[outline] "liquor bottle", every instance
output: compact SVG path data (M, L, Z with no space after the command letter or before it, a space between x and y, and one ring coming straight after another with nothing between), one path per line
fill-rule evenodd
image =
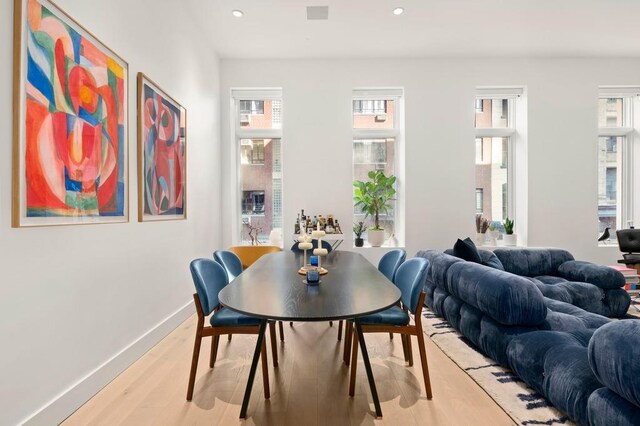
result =
M312 225L315 230L317 227L318 221L317 216L314 216L313 220L312 221Z
M295 234L299 234L300 232L300 218L298 214L294 228L294 232Z
M339 224L337 219L335 219L335 227L334 225L335 231L333 231L337 234L342 234L341 228Z

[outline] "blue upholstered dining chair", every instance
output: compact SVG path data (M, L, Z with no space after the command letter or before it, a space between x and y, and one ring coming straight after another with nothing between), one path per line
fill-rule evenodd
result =
M388 309L359 319L363 333L383 332L390 333L400 333L403 337L403 343L407 342L403 347L405 351L405 360L412 364L410 341L412 335L417 337L427 398L432 399L432 393L428 369L426 350L421 320L422 311L425 297L424 285L430 262L423 258L413 258L403 263L398 269L394 278L394 283L401 292L401 306L394 306ZM349 395L354 396L357 361L358 342L357 329L353 326L353 337L347 340L352 340L351 371ZM413 325L409 313L413 314Z
M218 293L228 284L227 274L222 266L210 259L201 258L191 261L190 268L196 291L193 296L198 319L187 394L187 400L192 400L196 373L202 338L212 336L210 359L210 368L214 367L220 335L229 334L259 334L260 319L241 314L219 305ZM269 389L266 344L263 344L261 355L263 379L265 398L269 398ZM274 366L276 357L274 327L270 331L272 348L274 352ZM204 326L205 318L210 315L210 326Z
M213 253L214 260L220 264L224 269L226 271L229 283L242 273L244 269L242 261L238 255L231 251L225 250L218 250ZM274 353L274 366L277 366L277 353L275 343L275 341L272 341L272 349ZM284 333L281 320L279 322L280 340L284 342ZM275 334L275 321L269 321L270 333ZM227 337L231 340L231 334Z
M406 257L406 251L402 249L395 249L386 253L380 260L378 264L378 270L386 276L389 280L393 282L397 270L401 264L405 261Z

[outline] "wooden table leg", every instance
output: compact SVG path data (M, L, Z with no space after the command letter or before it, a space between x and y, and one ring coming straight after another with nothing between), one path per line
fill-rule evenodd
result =
M265 334L267 324L267 320L263 319L260 324L259 329L258 337L250 370L246 388L240 413L240 418L245 419L251 392L257 368L258 361L260 357L261 352Z
M357 331L357 335L359 342L361 350L365 368L376 412L376 416L380 418L382 417L382 413L378 395L375 383L366 345L364 338L364 334L361 326L360 321L357 317L355 320L355 326ZM351 362L357 362L357 359L352 359Z

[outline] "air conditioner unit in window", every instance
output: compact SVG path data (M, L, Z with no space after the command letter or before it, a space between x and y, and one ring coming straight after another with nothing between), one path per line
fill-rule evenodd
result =
M387 114L376 114L375 117L375 122L385 122L387 118Z
M376 163L375 166L375 170L385 170L386 164L382 163Z
M251 218L252 217L243 215L242 218L242 224L245 225L250 225L251 223Z
M248 114L240 114L240 124L243 125L249 125L250 123L250 115Z

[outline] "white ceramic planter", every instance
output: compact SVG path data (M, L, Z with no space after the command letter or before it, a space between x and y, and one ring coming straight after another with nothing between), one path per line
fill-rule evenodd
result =
M369 244L373 247L380 247L384 243L385 237L385 231L383 230L375 230L369 229L368 232L368 240Z
M503 237L503 241L505 246L516 246L517 244L517 235L515 234L504 234Z
M486 233L476 233L476 243L475 241L476 246L481 246L485 245L486 241Z

